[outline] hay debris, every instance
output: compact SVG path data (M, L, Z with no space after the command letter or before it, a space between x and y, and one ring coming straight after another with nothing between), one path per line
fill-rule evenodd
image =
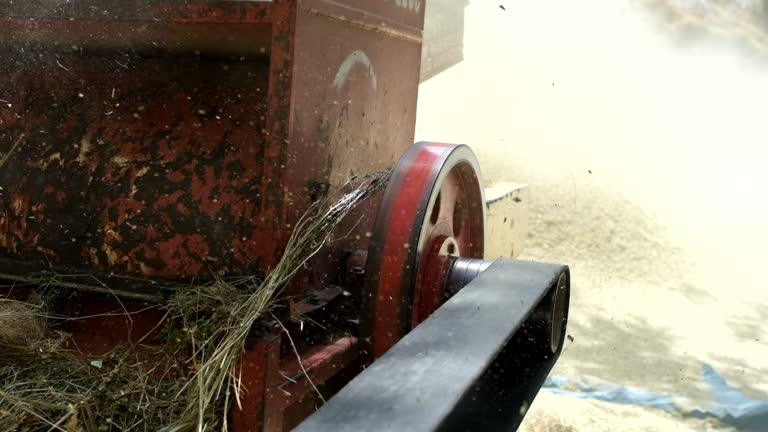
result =
M23 346L32 342L42 340L46 334L46 322L42 315L41 310L42 306L38 297L34 296L25 302L0 298L0 345L6 345Z
M48 330L47 320L63 318L47 312L47 306L39 296L33 296L26 302L0 298L0 362L0 432L29 431L99 432L104 431L156 431L159 425L169 423L184 410L184 404L174 397L186 382L186 366L182 364L177 353L165 348L136 352L127 347L119 347L110 354L96 358L84 358L66 347L67 334Z
M214 402L223 398L225 412L232 402L229 388L234 389L235 402L239 404L240 397L236 362L244 350L247 337L253 324L274 306L274 300L292 277L326 243L334 227L357 205L385 186L389 178L388 174L383 173L367 177L363 186L341 196L338 200L325 210L318 205L312 207L296 226L289 240L284 253L275 268L271 270L262 282L255 287L247 298L233 305L224 325L215 330L212 335L197 347L196 356L200 358L199 368L194 377L195 383L188 388L188 405L183 416L178 421L161 430L165 432L177 432L195 430L201 432L207 429L213 415ZM222 429L227 430L226 417ZM317 216L310 216L312 212L319 212Z
M362 178L362 184L329 205L318 203L312 206L293 231L281 260L262 280L252 277L230 280L217 280L212 284L181 290L164 306L168 311L169 323L163 330L168 345L161 348L136 351L129 347L119 347L109 355L96 359L84 358L63 347L68 335L47 331L46 320L55 316L48 315L42 302L21 302L0 298L0 432L23 431L99 432L104 431L155 431L174 432L227 430L226 411L243 396L238 381L237 360L244 351L246 339L255 322L274 309L286 284L328 240L334 228L352 209L385 186L389 178L389 173L380 173Z

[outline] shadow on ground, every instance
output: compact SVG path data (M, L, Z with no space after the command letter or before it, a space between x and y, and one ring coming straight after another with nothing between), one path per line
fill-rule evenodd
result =
M727 324L735 337L745 341L760 343L768 343L764 338L766 337L766 320L768 320L768 305L764 304L750 304L751 313L739 315L728 320Z
M561 359L558 369L552 375L557 375L563 373L572 377L585 376L597 377L602 381L668 394L681 394L697 398L703 398L707 396L700 383L701 377L701 364L697 359L679 355L673 348L677 339L666 329L654 326L642 318L611 318L600 316L593 316L587 320L570 324L569 332L575 339Z

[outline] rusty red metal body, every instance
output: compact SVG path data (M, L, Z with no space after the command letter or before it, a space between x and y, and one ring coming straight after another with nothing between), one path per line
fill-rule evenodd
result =
M176 282L210 277L213 272L223 275L250 274L271 267L279 257L290 227L320 188L343 184L356 169L371 171L390 167L412 142L418 78L422 13L388 2L341 2L322 0L264 2L204 1L78 1L57 7L43 7L50 2L34 1L0 5L2 61L0 65L0 148L5 162L0 177L0 245L6 274L15 259L45 267L98 270L102 273Z
M339 188L352 176L390 168L413 142L424 11L423 1L335 0L218 1L188 0L27 0L0 3L0 258L0 279L30 282L40 272L56 273L60 285L119 295L123 300L84 294L71 313L79 315L126 309L134 313L132 321L108 316L79 320L67 327L82 353L103 353L122 341L151 342L164 318L141 302L162 299L168 290L217 276L258 275L275 266L295 222L320 195ZM231 413L236 431L282 430L293 426L315 409L315 396L292 351L286 350L281 331L253 342L241 362L248 395L241 409ZM299 343L303 368L316 384L332 389L363 362L359 339L341 333L327 340ZM339 279L342 256L367 249L379 202L374 200L358 210L349 235L313 263L313 271L299 279L297 292L323 286Z

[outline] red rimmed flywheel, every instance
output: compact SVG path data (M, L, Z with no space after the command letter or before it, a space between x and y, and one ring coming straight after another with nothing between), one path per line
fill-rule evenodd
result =
M374 358L381 356L414 326L424 320L445 301L446 279L453 257L483 258L484 246L485 204L478 163L470 147L461 145L422 142L413 145L404 155L394 169L377 217L366 264L367 321L363 327L364 337L370 337Z

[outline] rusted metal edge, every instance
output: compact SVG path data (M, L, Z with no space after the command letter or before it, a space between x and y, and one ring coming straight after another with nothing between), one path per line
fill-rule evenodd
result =
M342 337L326 345L313 347L308 351L299 353L303 365L299 365L298 360L292 357L280 364L279 378L282 382L276 387L282 391L276 393L277 403L283 410L294 404L298 402L309 393L313 391L310 381L319 384L324 383L342 370L354 364L360 357L360 352L358 348L358 339L354 337Z
M339 21L352 26L360 28L364 30L384 34L391 37L414 43L423 43L422 31L414 27L406 26L391 19L349 6L330 0L315 0L302 3L310 5L302 7L302 10L318 16L321 16L334 21Z
M76 290L89 293L116 296L120 298L152 303L163 303L178 286L145 279L85 272L60 273L58 268L55 272L32 263L0 257L0 280L27 284L44 285Z
M124 2L120 0L102 0L67 4L65 7L52 7L48 4L37 1L27 0L8 4L0 4L0 16L27 19L91 20L112 21L219 23L270 23L273 1L246 2L238 1L202 1L180 2L172 0L164 0L152 3Z
M5 280L30 284L34 284L38 285L45 284L59 288L74 289L79 291L111 295L115 295L121 298L136 300L153 303L160 303L164 301L164 297L155 295L138 293L102 287L71 282L57 281L40 277L27 277L3 273L0 273L0 280Z
M124 49L144 51L192 52L221 55L237 56L244 55L262 57L270 53L271 43L271 27L265 23L250 24L246 23L141 21L137 20L112 20L80 19L72 21L57 19L37 19L31 20L15 17L0 17L0 26L4 31L0 33L0 46L22 46L29 43L65 47L76 46L92 50L112 51Z

